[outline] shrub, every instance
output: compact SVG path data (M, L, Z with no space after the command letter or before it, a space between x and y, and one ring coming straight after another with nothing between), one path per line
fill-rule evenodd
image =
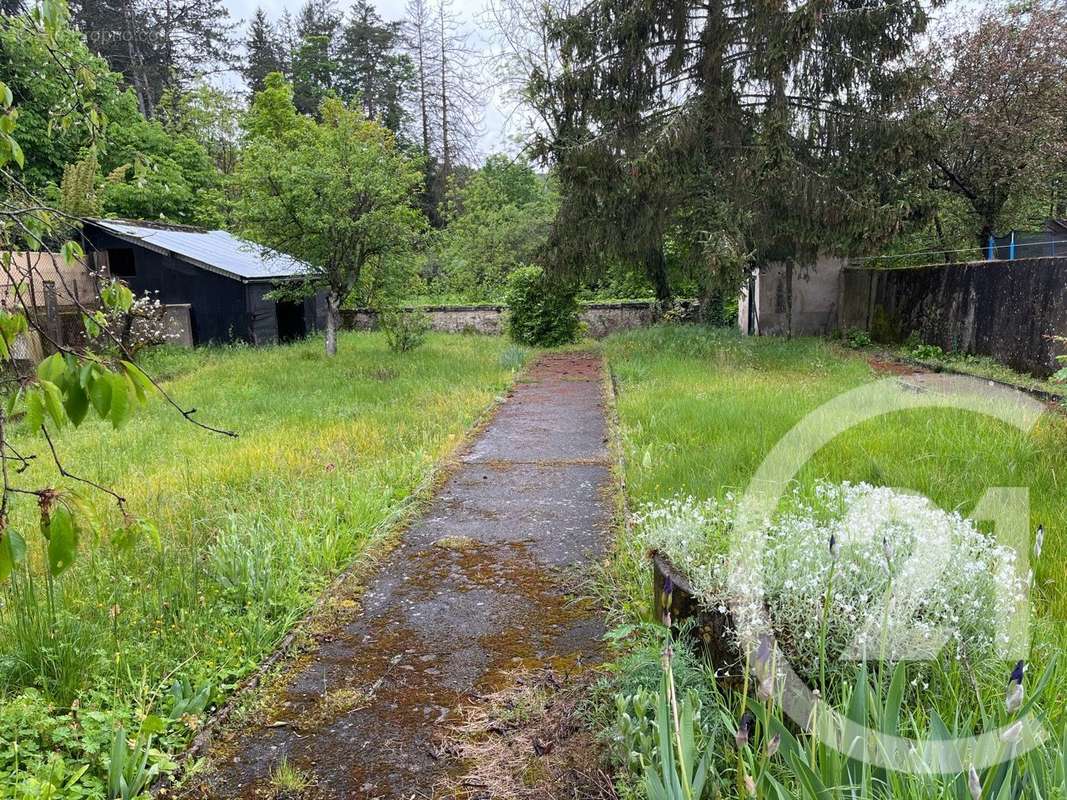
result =
M860 329L852 329L847 334L845 340L848 347L852 349L863 349L872 345L872 337L866 330Z
M946 354L940 346L921 343L909 348L908 353L914 358L923 361L937 361L945 359Z
M794 495L792 510L778 515L765 530L760 574L743 574L728 565L736 510L733 502L674 500L645 512L638 521L646 544L663 552L688 578L705 605L734 611L734 622L748 638L758 636L761 612L738 620L736 598L762 594L762 602L777 639L796 671L808 677L815 675L821 663L834 672L844 668L843 653L871 659L940 646L937 637L946 635L958 658L990 656L1007 645L1012 622L1026 594L1026 578L1016 573L1015 552L977 529L972 521L937 507L926 498L868 484L819 484L810 505Z
M1056 382L1067 383L1067 355L1062 355L1057 357L1057 361L1065 366L1052 376L1052 380ZM1067 345L1067 337L1052 337L1054 341L1062 344Z
M168 332L165 322L166 310L155 292L133 298L128 309L111 307L97 313L86 326L93 337L93 346L106 351L114 348L117 341L125 351L135 355L145 348L164 344L177 338L176 334ZM102 291L106 292L111 287L105 287Z
M945 352L940 346L928 344L923 341L917 331L913 331L907 338L904 344L904 348L906 353L913 358L923 361L936 361L945 360L947 356Z
M879 304L874 308L870 325L870 333L873 341L883 344L890 344L899 343L903 337L900 330L899 323L888 314L883 305Z
M380 312L378 322L385 335L388 345L393 351L402 353L412 351L423 344L431 326L429 316L421 310L405 309L407 310L389 310Z
M513 344L504 349L499 358L499 362L502 367L515 373L524 366L527 356L526 352L522 347Z
M580 335L579 306L574 288L549 280L540 267L527 266L515 270L508 279L506 301L510 313L508 327L511 338L521 344L535 346L555 346L575 342Z

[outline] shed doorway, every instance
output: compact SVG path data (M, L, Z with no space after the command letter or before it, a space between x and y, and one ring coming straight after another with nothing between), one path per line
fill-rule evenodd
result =
M277 301L276 308L278 338L280 342L291 342L306 337L307 331L303 302Z

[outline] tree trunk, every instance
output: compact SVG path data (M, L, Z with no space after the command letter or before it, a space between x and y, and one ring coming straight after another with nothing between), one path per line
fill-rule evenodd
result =
M990 252L989 247L989 241L993 234L993 227L991 223L987 222L983 224L979 237L979 250L982 259L996 256L996 251Z
M786 297L786 317L787 339L792 339L793 335L793 285L794 263L791 259L786 261L786 271L785 275L786 285L785 289Z
M452 160L450 128L449 127L448 72L449 66L445 35L446 20L444 15L445 11L444 4L438 6L439 21L440 51L439 55L440 83L440 104L442 147L442 179L443 191L447 184L447 179L451 172Z
M672 297L666 266L666 261L662 246L658 246L649 249L645 256L645 264L646 274L652 285L658 302L663 303L669 302Z
M340 323L340 297L335 291L331 290L327 295L326 323L325 336L325 350L328 357L336 356L337 351L337 334Z
M935 214L933 220L939 243L943 251L944 262L947 264L951 263L953 259L951 254L947 246L939 212Z

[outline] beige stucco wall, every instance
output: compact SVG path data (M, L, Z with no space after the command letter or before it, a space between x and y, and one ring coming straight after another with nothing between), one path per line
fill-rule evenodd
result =
M821 256L815 265L806 269L798 267L794 269L793 284L793 317L792 330L795 335L824 335L836 329L841 288L841 274L847 262L841 257ZM755 298L757 313L757 325L754 331L748 330L750 296L747 287L742 293L739 309L738 323L742 332L763 335L781 335L787 333L786 295L786 269L784 264L776 263L760 268L755 274Z

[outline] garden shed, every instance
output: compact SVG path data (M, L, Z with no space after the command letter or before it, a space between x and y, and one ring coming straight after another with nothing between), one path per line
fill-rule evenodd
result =
M322 292L306 299L293 301L269 299L266 295L279 286L299 280L307 274L307 265L284 254L271 251L221 230L210 230L158 222L92 219L83 224L83 242L95 268L106 268L112 277L125 281L136 294L155 293L164 305L189 305L191 337L194 344L240 341L263 345L299 339L324 326L325 296Z

